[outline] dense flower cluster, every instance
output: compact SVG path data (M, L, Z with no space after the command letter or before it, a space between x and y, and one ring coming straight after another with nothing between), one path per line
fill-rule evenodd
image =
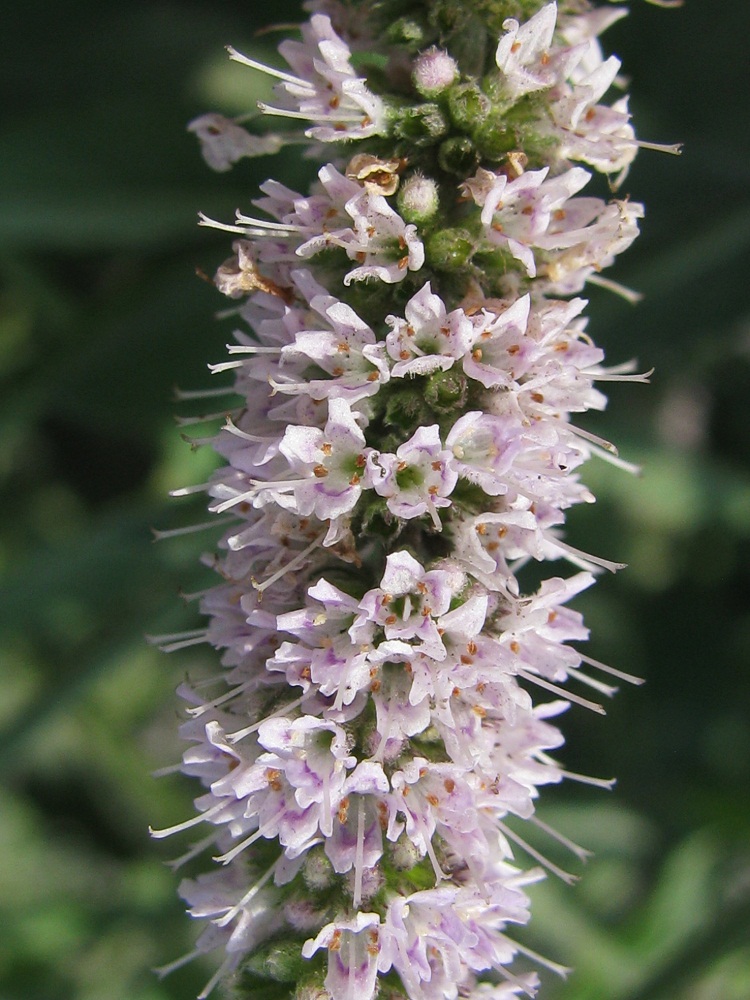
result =
M598 382L647 379L626 365L608 369L586 330L584 290L624 250L637 235L640 204L581 194L597 170L620 183L638 148L624 97L604 99L618 81L619 61L603 57L598 35L626 12L620 8L504 0L481 3L312 0L299 39L279 46L289 69L270 68L230 49L230 57L277 79L278 105L260 107L267 114L303 122L303 130L256 136L216 114L192 122L209 163L218 169L294 142L327 159L307 195L267 180L252 216L239 213L234 223L202 221L236 235L232 256L217 270L216 285L235 302L241 328L216 372L232 372L238 402L211 443L226 462L203 487L225 527L218 554L206 559L223 579L200 598L208 629L166 645L206 641L223 651L219 692L208 699L187 681L179 690L188 705L182 770L203 782L196 816L156 837L204 824L209 832L178 863L211 849L220 867L181 885L192 916L208 921L196 952L225 948L226 957L202 996L232 973L240 996L343 1000L499 1000L536 991L536 974L510 969L518 952L537 960L508 931L529 918L525 886L549 870L568 877L515 832L512 817L533 821L539 786L570 776L550 753L564 742L554 720L573 702L599 712L602 707L563 686L572 679L607 695L614 690L586 667L632 680L577 650L588 631L568 602L613 563L573 548L562 537L566 509L595 500L578 475L590 456L613 457L613 446L573 423L575 415L605 406ZM528 588L522 573L528 563L563 560L574 566Z

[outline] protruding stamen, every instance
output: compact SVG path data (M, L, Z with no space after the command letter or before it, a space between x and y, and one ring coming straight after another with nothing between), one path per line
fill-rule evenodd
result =
M162 839L198 825L202 822L209 820L224 808L225 802L219 802L207 811L200 813L188 820L168 828L164 828L159 830L149 827L149 834L156 839Z
M641 685L645 683L645 679L622 671L601 662L587 655L580 654L582 661L600 670L626 682L636 685Z
M274 67L271 67L244 55L236 50L231 46L225 46L230 59L244 65L281 80L303 88L314 94L315 90L311 83Z
M573 874L566 871L555 864L534 848L526 841L514 832L502 822L498 821L495 826L510 840L516 844L545 868L566 883L571 885L578 881L578 877Z
M215 527L236 522L234 517L216 518L210 521L200 523L179 528L163 530L152 528L151 531L154 537L154 541L160 541L166 539L199 532Z
M535 674L530 673L522 669L518 669L517 674L524 679L557 695L567 701L572 702L597 713L604 716L606 712L602 705L590 701L578 695L568 691L542 678Z
M579 845L552 827L541 820L535 814L529 817L530 822L559 843L584 862L593 856L593 852Z

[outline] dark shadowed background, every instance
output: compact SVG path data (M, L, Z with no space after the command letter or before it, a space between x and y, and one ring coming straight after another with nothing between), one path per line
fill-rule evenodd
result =
M151 780L150 772L178 760L176 686L186 672L205 670L212 653L187 649L168 658L144 644L143 634L194 627L197 621L176 595L210 583L196 559L209 540L194 535L152 546L150 527L174 527L201 518L199 503L168 501L168 489L203 480L212 458L183 444L172 415L200 410L173 400L173 389L207 386L206 362L220 359L229 330L212 319L224 303L194 270L210 272L227 253L228 239L195 226L197 210L228 219L268 175L301 185L308 170L288 156L242 163L229 175L212 175L183 126L199 112L250 110L267 82L226 60L225 43L264 57L276 36L253 37L261 23L299 19L297 5L227 2L28 2L3 13L0 37L3 125L0 131L0 755L0 998L11 1000L190 1000L208 977L207 967L189 967L160 982L149 971L190 949L193 931L175 895L176 877L164 865L182 846L150 842L146 829L187 818L194 788L177 776ZM687 144L681 158L643 151L623 190L648 206L642 237L612 274L646 294L637 308L606 293L593 293L590 331L614 363L633 357L656 370L653 386L613 386L609 412L586 425L617 442L624 457L644 464L642 480L594 463L587 474L599 503L570 517L571 542L631 565L578 602L593 632L590 654L648 679L646 687L621 691L604 721L575 708L565 722L569 743L562 756L569 769L620 779L612 795L570 784L547 795L540 815L597 852L576 889L549 882L535 890L536 915L526 940L533 947L578 969L566 984L548 977L547 1000L746 1000L750 993L750 312L748 293L750 214L747 68L750 4L690 0L677 12L633 0L631 16L604 39L624 60L640 137Z

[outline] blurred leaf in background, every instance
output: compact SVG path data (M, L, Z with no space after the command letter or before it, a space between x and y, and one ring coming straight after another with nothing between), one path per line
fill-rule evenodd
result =
M197 558L213 539L192 534L152 547L150 531L202 520L199 502L167 502L168 489L203 480L213 459L184 445L174 422L174 387L201 388L230 331L212 318L222 303L195 271L210 273L227 252L225 240L195 226L197 210L224 219L248 204L266 175L302 186L311 169L294 155L241 163L228 175L210 174L184 124L202 111L245 112L267 93L267 82L225 60L225 43L272 60L275 35L254 36L267 12L236 2L30 3L3 13L0 71L4 117L0 140L0 482L4 515L0 527L0 752L3 768L0 802L0 996L5 1000L161 1000L193 997L208 976L206 969L186 967L160 982L149 971L191 949L192 931L175 896L176 877L163 865L169 851L148 840L147 825L163 826L190 815L193 788L176 776L150 780L150 772L178 760L174 688L184 674L207 672L213 656L199 648L167 659L144 644L143 635L198 625L194 610L176 597L210 583ZM601 583L579 603L592 629L591 655L648 678L647 687L620 692L606 721L569 712L565 761L570 770L620 777L614 798L571 785L549 796L540 815L598 855L575 890L550 882L537 887L529 945L578 969L566 982L545 981L547 1000L745 1000L750 994L750 561L750 307L747 294L750 206L746 53L750 8L740 0L714 5L692 0L676 12L633 1L632 13L604 39L631 75L635 122L643 139L686 142L681 160L643 151L624 188L649 209L641 239L617 267L617 279L646 293L637 309L594 289L591 329L613 363L638 355L643 366L658 368L652 388L614 386L608 412L594 427L645 469L642 480L594 463L587 474L600 503L571 518L571 542L631 564L628 571ZM273 9L277 21L299 20L299 6L285 1ZM200 415L201 402L179 404L183 415Z

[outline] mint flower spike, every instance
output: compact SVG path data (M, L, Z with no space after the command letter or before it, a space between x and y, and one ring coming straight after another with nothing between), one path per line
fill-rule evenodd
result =
M201 224L233 233L232 255L216 271L215 285L233 301L234 341L211 368L238 401L233 409L182 423L219 418L224 425L204 439L225 461L206 483L174 490L175 497L204 491L221 533L215 553L204 558L220 581L197 597L206 627L153 640L169 651L204 642L221 651L221 670L210 682L184 682L183 772L201 782L195 815L153 834L158 839L201 827L206 832L171 864L176 869L209 853L214 869L179 885L192 916L206 925L193 952L162 970L167 972L198 954L217 953L217 969L200 998L223 981L239 1000L499 1000L537 992L535 965L562 975L569 971L514 941L513 927L530 920L527 886L547 875L575 880L521 833L525 820L582 859L587 852L534 815L541 788L566 779L609 789L612 780L570 773L555 755L565 742L556 720L567 708L602 713L615 681L641 681L579 651L589 632L570 602L620 562L570 546L564 537L567 510L595 499L581 476L592 456L633 471L611 443L578 424L578 415L605 408L604 381L648 382L629 360L608 366L587 329L585 287L591 283L636 296L602 274L637 236L644 207L626 197L609 201L585 193L596 171L618 184L641 146L633 131L625 97L606 97L621 84L619 59L605 56L598 37L626 11L579 2L474 4L471 42L420 5L391 25L376 4L309 0L310 19L279 50L289 69L272 69L230 48L231 59L275 78L278 102L262 111L303 123L299 130L253 137L236 121L205 114L189 125L216 170L296 141L324 161L307 193L266 180L252 215L240 210L232 224L201 217ZM525 567L533 561L541 584L530 587Z

